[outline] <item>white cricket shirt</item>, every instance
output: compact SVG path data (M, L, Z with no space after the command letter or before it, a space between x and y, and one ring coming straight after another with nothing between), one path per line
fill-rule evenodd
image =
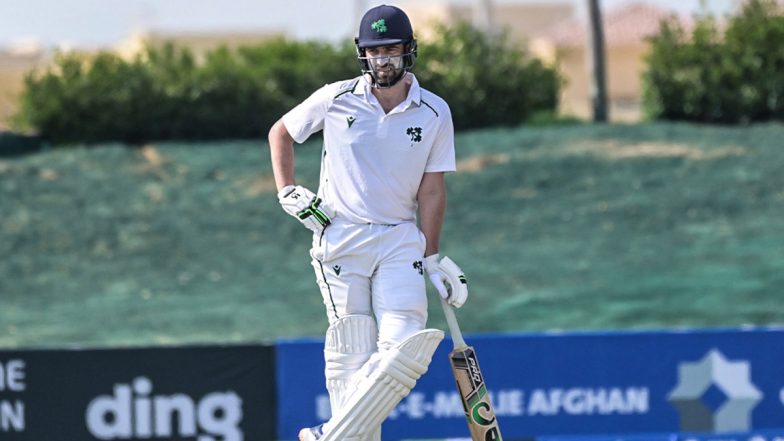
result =
M324 130L320 184L318 193L324 202L334 209L338 217L353 223L395 224L415 220L417 206L416 197L424 172L455 172L454 130L450 111L446 102L436 95L420 87L414 75L407 73L412 82L407 98L389 113L384 112L366 80L362 77L326 85L283 116L283 122L294 141L301 143L318 130Z

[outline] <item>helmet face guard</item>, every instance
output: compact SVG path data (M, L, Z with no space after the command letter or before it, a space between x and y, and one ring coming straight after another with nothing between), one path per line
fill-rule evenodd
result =
M402 55L369 57L366 50L367 49L374 46L361 47L357 41L357 55L361 71L363 75L373 87L380 88L388 88L393 86L399 82L414 66L417 53L417 45L415 39L403 43L403 51ZM392 72L389 72L391 66Z
M413 36L413 30L409 19L405 12L395 6L381 5L367 11L361 20L358 35L355 39L358 59L362 73L371 85L378 88L386 88L391 87L398 83L413 66L417 52L417 43ZM390 56L370 57L366 54L368 48L397 45L403 44L403 52L400 56Z

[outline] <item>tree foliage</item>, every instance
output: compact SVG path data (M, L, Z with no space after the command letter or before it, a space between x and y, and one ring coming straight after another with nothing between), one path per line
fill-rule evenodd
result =
M353 44L332 45L314 42L298 42L279 38L258 45L231 49L223 47L210 51L200 60L187 48L167 44L160 47L150 47L130 61L109 52L87 55L75 53L60 54L49 68L28 74L17 119L53 143L120 141L133 143L169 139L196 140L263 137L271 125L283 114L325 83L358 76L359 71ZM441 27L439 40L423 46L416 72L423 86L442 96L450 103L457 128L519 124L539 110L554 111L560 82L554 70L526 57L505 35L487 35L464 23L453 28Z
M755 121L784 120L784 21L784 9L772 0L749 0L738 15L729 18L724 29L713 16L699 17L689 33L674 18L663 22L658 34L651 39L651 51L647 59L647 69L644 75L644 101L647 114L654 119L681 120L715 123L744 123Z
M421 50L416 72L420 81L425 87L444 98L450 105L456 129L461 129L520 124L538 112L555 112L561 80L553 68L545 66L540 60L528 57L520 47L514 45L507 33L487 34L462 21L451 28L443 25L437 27L438 39L424 46Z

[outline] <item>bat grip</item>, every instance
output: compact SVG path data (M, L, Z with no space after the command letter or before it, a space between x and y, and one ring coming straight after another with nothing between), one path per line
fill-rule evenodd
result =
M440 298L440 300L448 326L453 341L454 349L459 349L466 348L467 345L462 336L453 308L447 303L445 299Z

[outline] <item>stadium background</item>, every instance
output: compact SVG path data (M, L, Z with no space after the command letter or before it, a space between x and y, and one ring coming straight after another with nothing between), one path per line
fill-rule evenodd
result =
M639 64L610 73L610 78L632 78L632 92L610 96L612 124L586 124L578 119L590 108L583 50L563 57L564 75L571 78L560 98L562 116L514 127L480 129L457 133L459 172L447 179L452 203L443 235L447 251L471 276L472 300L458 315L471 343L477 346L508 439L567 440L775 439L784 436L784 381L780 375L784 297L781 292L783 253L781 122L732 126L640 121ZM326 320L306 261L308 236L278 208L264 144L255 140L197 142L153 141L138 145L110 143L61 146L44 143L32 133L0 135L0 252L0 439L236 439L237 429L248 439L291 439L292 425L313 423L323 416L319 347ZM384 430L394 439L461 437L465 428L453 405L444 343L421 386ZM319 140L298 147L298 172L311 187L317 179ZM568 19L548 30L551 41L538 40L540 50L585 38L563 30L577 25ZM651 4L608 11L612 17L639 17ZM684 377L694 380L689 397L672 396ZM156 412L168 403L182 412L174 420ZM606 19L610 53L615 29L630 29ZM431 308L431 326L446 327L437 308ZM192 35L179 43L199 49ZM699 374L681 373L688 365Z

